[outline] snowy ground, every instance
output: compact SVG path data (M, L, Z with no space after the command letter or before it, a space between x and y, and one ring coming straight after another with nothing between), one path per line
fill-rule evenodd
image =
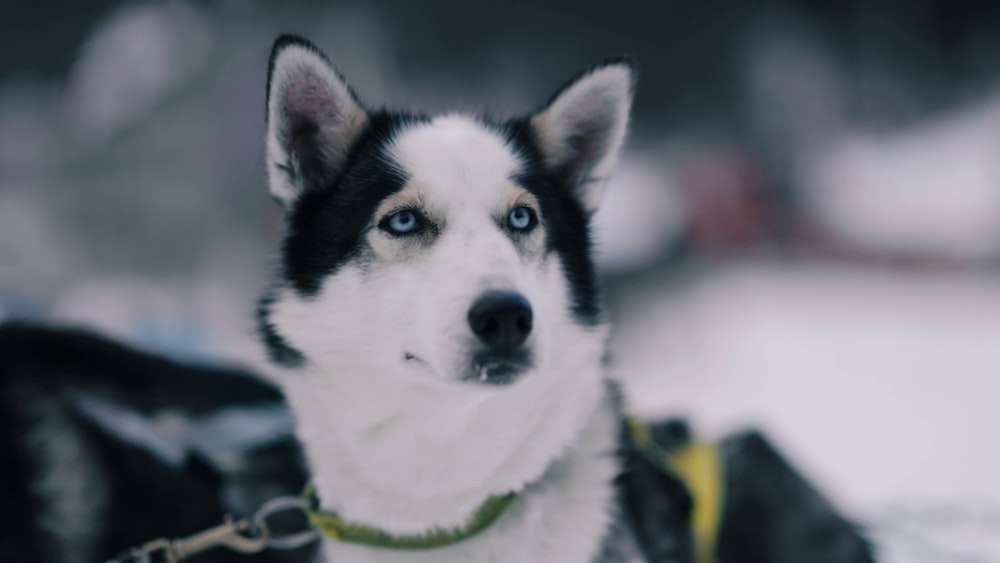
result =
M871 527L881 544L880 561L889 563L925 561L1000 562L1000 407L1000 282L986 276L902 273L758 264L709 272L655 299L638 294L635 321L621 328L616 342L619 375L627 381L626 392L633 411L647 415L688 414L699 431L710 438L749 425L760 427L843 509Z

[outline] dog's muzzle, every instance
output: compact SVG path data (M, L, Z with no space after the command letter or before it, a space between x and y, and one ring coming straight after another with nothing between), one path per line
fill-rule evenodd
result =
M468 321L473 333L477 338L482 347L473 355L473 365L471 371L464 379L499 385L512 383L520 373L531 364L530 353L525 345L532 330L533 324L532 310L528 301L518 293L499 291L491 291L479 297L469 310Z

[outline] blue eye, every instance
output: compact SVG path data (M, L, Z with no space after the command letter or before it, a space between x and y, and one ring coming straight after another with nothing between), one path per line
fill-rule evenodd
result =
M423 224L423 220L415 211L409 210L401 210L391 215L383 221L381 227L394 235L407 235L414 234L422 228Z
M511 210L508 216L508 225L512 230L524 232L531 230L536 225L536 219L534 211L530 208L525 206L518 206Z

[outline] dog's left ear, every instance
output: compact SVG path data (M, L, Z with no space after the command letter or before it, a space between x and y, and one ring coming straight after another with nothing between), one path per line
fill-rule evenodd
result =
M604 62L572 80L557 92L545 109L530 118L547 165L559 175L568 181L586 210L591 213L597 210L602 198L608 175L616 163L625 140L635 81L635 70L631 59L621 58Z

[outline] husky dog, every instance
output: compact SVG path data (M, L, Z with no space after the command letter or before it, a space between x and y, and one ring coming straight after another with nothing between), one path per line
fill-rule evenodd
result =
M326 559L339 562L450 561L588 562L609 560L610 544L626 539L610 532L618 514L614 484L620 420L602 369L608 330L599 299L588 224L625 141L635 79L633 65L625 58L602 62L569 82L537 113L504 121L457 113L435 116L370 109L317 48L300 37L282 36L275 42L270 63L267 102L267 167L271 194L285 210L286 228L279 279L260 306L260 326L283 389L298 421L298 432L322 509L393 535L409 535L463 527L487 498L516 492L516 500L492 525L468 540L431 550L403 551L325 541Z

